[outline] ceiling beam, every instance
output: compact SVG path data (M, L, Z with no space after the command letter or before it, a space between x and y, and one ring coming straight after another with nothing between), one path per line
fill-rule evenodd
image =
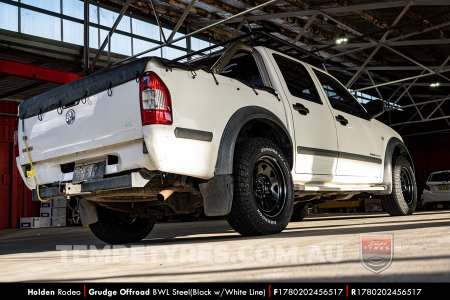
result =
M412 124L428 122L442 120L449 119L450 117L450 116L441 116L443 117L439 117L428 119L419 120L402 122L390 125L391 126L396 126Z
M430 83L419 83L417 82L412 85L415 87L426 87L431 88L430 85ZM403 82L398 82L396 83L390 83L389 86L405 86L408 85ZM441 87L450 87L450 83L442 83L441 81L440 86ZM364 84L360 84L360 86L364 87ZM431 95L425 95L428 97ZM415 94L414 97L416 97ZM423 95L424 97L426 96L424 95ZM427 76L422 76L425 77Z
M328 8L320 8L320 11L329 14L333 14L346 13L364 10L386 9L389 8L404 7L409 1L402 0L404 1L394 1L384 2L374 1L373 3L352 5L344 6L340 6ZM291 17L310 16L318 12L317 10L299 10L299 11L276 13L253 16L246 17L250 21L256 21L274 19L282 19ZM416 0L413 5L422 5L433 6L448 5L448 0ZM232 20L228 20L224 23L237 23L241 22L242 18L237 18ZM208 21L204 22L198 22L202 25L210 24L215 21Z
M297 35L293 40L293 43L296 44L300 39L306 31L312 24L317 17L317 14L312 14L314 15L310 16L307 22L300 30Z
M367 69L365 70L372 71L418 71L423 70L423 68L418 66L370 66L365 68ZM353 71L357 69L359 67L353 66L355 67L327 67L328 70L337 71L346 70ZM432 70L438 70L442 67L438 66L428 66L426 67Z
M96 63L102 52L108 43L110 45L111 36L113 35L122 18L124 14L127 10L131 2L131 0L127 0L112 26L104 40L97 52L90 66L90 70L93 71ZM108 48L108 58L109 56L109 50Z
M31 65L9 60L0 59L0 73L32 79L40 81L52 82L53 83L63 84L77 80L84 76L79 74L63 71L57 70L39 66Z
M421 67L425 70L434 74L447 80L448 81L450 81L450 78L446 77L440 73L444 73L441 70L436 72L430 69L417 61L406 55L388 46L385 46L385 48L394 53L415 64ZM447 59L442 65L441 69L444 67L447 61Z
M142 55L164 47L185 39L191 36L194 36L209 29L219 25L224 24L227 20L232 19L238 18L247 14L255 10L261 9L263 7L274 3L279 0L270 0L266 2L250 8L237 14L233 15L226 19L219 20L214 23L199 29L191 32L181 37L175 39L170 42L167 42L160 45L144 51L131 56L118 62L119 63L135 58Z
M443 129L441 130L437 130L422 132L410 134L404 134L401 136L406 137L407 137L423 135L436 134L441 133L445 133L449 132L450 134L450 129Z
M175 26L172 31L170 35L167 39L168 42L170 42L174 39L173 38L178 31L181 26L185 20L189 13L192 8L196 2L198 0L191 0L188 6L183 13Z
M407 12L406 16L412 20L417 24L419 24L424 28L433 27L435 24L428 19L419 13L416 9L412 8ZM445 32L440 29L434 29L433 32L435 37L439 39L441 39L445 37Z
M379 41L377 42L378 44L376 47L354 74L351 79L347 82L346 87L350 88L353 84L359 77L362 73L367 65L373 58L380 49L385 41L386 41L388 36L391 32L391 30L387 30L383 35ZM392 23L390 27L395 27L404 15L408 10L410 6L414 3L414 0L410 0L403 8L401 12L397 16L395 20Z
M175 0L159 1L158 6L154 6L156 11L157 16L153 11L150 0L138 1L137 3L133 2L127 10L133 13L133 17L152 24L157 25L156 18L163 23L159 25L163 25L168 28L173 27L173 23L176 23L180 18L183 13L175 12L181 10L184 12L189 5ZM122 0L98 0L92 4L99 5L109 10L118 11L123 4ZM217 16L207 11L194 6L189 12L197 17L206 18L212 20L218 17ZM231 38L232 37L232 33L216 27L217 28L211 28L208 33L208 37L215 35ZM196 24L196 20L190 20L188 15L187 23L193 22L191 25ZM116 32L120 32L117 29ZM175 47L174 45L169 47Z
M23 86L21 86L18 88L11 90L8 91L2 94L0 94L0 100L2 99L9 98L21 92L27 91L28 92L33 89L48 83L46 82L33 82L33 83Z
M418 105L424 105L433 103L444 102L450 100L450 95L446 95L448 96L442 98L430 100L425 101L415 104ZM401 106L405 108L411 106L413 105L403 105Z
M382 44L390 43L396 41L402 40L413 36L418 35L440 28L448 26L450 26L450 21L448 21L443 23L417 31L413 32L400 36L398 36L387 40ZM331 58L339 57L340 56L347 55L351 53L357 52L368 49L374 47L378 45L377 43L373 43L370 45L366 46L355 49L349 50L345 52L340 53L330 57Z
M402 82L408 81L420 78L442 73L449 72L450 70L450 69L446 69L448 70L436 71L438 72L431 71L431 72L405 78L400 79L389 82L386 82L382 83L372 86L356 89L353 91L362 91L367 90L378 87L389 85Z
M449 38L445 39L435 39L413 40L406 40L400 41L386 42L385 45L392 46L410 46L427 45L425 46L433 45L450 44L450 39ZM331 43L328 45L333 45L335 49L339 50L340 49L347 49L354 48L369 47L373 45L372 43L353 43L343 44L335 46ZM309 48L311 49L324 46L324 43L319 45L305 45L304 48Z

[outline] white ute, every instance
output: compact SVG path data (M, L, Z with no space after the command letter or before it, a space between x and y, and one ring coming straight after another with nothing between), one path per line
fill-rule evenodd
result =
M412 161L401 138L394 130L374 119L384 111L381 101L372 101L365 108L335 79L320 69L267 48L235 44L230 46L211 68L202 68L155 58L143 58L116 68L111 68L31 98L21 104L19 110L19 155L17 164L24 181L33 192L34 199L66 198L78 200L82 222L88 224L98 238L108 243L127 243L141 240L150 233L158 217L192 213L202 206L207 216L226 216L231 226L242 235L259 235L280 233L286 227L294 212L294 218L302 219L306 206L313 201L344 200L359 195L382 197L385 210L391 215L408 215L414 212L417 202L417 191Z

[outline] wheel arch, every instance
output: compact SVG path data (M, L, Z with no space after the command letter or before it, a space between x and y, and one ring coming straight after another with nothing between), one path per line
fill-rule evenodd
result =
M224 216L230 213L233 200L234 186L232 172L233 174L233 162L236 143L241 139L252 137L263 137L271 139L281 150L287 159L291 170L294 163L293 144L289 133L281 120L275 114L264 108L256 106L248 106L242 108L235 112L229 120L222 135L219 147L214 177L207 182L199 185L203 197L204 211L207 216Z
M414 173L415 171L413 161L411 156L404 142L399 139L393 136L388 142L386 148L384 163L384 167L383 182L385 186L386 184L387 190L387 194L392 193L392 165L395 157L400 156L405 156L410 163Z
M272 140L281 150L288 161L290 167L292 170L294 162L292 138L281 120L275 114L264 108L256 106L249 106L240 109L234 113L228 122L222 135L219 148L215 171L215 175L232 174L233 166L234 152L236 144L240 140L253 137L263 137Z

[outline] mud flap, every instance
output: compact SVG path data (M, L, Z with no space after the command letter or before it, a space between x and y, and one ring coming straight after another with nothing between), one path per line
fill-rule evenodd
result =
M95 205L93 202L82 199L80 199L79 202L79 206L80 218L83 225L87 225L92 224L98 222L98 216Z
M233 195L233 179L232 175L217 175L212 179L205 183L200 184L199 187L203 197L204 207L204 211L206 216L225 216L229 214L231 210Z

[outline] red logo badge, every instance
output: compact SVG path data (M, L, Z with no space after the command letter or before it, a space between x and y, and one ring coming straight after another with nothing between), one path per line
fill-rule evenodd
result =
M391 265L393 258L393 249L394 245L393 240L393 235L361 235L361 261L365 268L375 273L378 273L386 269Z

